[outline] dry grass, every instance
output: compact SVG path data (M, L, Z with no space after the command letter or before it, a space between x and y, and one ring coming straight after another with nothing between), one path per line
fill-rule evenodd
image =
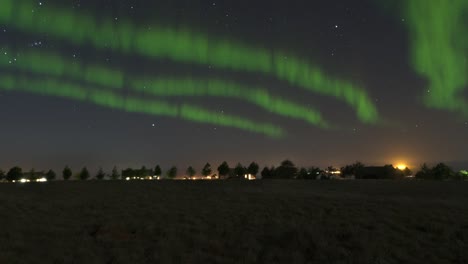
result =
M251 182L225 181L211 182L167 181L161 182L60 182L22 185L0 184L0 263L250 263L468 263L468 183L452 182L348 181L344 182L261 181Z

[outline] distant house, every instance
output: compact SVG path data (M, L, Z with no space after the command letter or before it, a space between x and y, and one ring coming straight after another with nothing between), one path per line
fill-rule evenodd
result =
M342 174L340 170L330 167L323 171L317 173L316 179L319 180L342 180L344 179Z
M254 175L246 173L240 177L237 175L234 168L230 168L230 169L226 176L224 176L214 177L217 179L237 179L254 180L259 179L259 176Z
M257 179L255 175L251 174L245 174L244 177L244 179L249 180L256 180Z

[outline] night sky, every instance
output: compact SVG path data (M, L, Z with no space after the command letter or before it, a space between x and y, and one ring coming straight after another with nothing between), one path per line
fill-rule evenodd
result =
M99 166L109 170L116 164L119 168L161 165L165 169L174 164L182 169L191 165L199 169L207 161L216 166L225 159L232 167L238 162L245 164L256 161L261 165L275 165L287 158L302 166L339 166L359 160L366 164L406 163L414 168L425 162L447 162L456 167L468 165L468 64L468 3L464 0L429 0L394 1L364 0L253 1L93 0L0 0L0 168L5 169L15 165L40 170L49 168L60 169L67 164L76 170L85 165L94 170Z

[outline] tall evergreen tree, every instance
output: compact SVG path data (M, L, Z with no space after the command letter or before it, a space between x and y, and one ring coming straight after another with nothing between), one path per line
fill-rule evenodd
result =
M169 178L171 178L172 179L176 177L177 175L177 168L176 166L172 166L167 172L168 179Z
M114 180L118 180L120 177L118 170L116 166L114 166L112 170L112 172L110 176L111 179Z
M191 166L189 166L186 171L187 176L190 178L193 178L191 177L195 176L196 172L194 168Z
M62 176L64 180L69 180L71 178L72 174L72 173L71 169L67 166L63 169Z
M83 180L87 180L90 176L90 174L87 168L85 167L84 166L79 175L79 179Z
M206 163L202 170L202 175L205 177L207 177L211 175L212 171L212 169L210 163Z
M156 176L160 177L162 173L161 167L158 165L157 165L154 170L154 176Z
M102 168L99 168L99 169L96 175L96 179L101 180L103 180L105 178L105 174Z
M221 177L219 178L223 177L226 177L229 173L230 169L228 163L225 161L217 168L219 176Z
M259 169L259 165L257 163L253 162L248 166L247 171L247 173L252 175L256 177L257 173L258 175Z
M240 163L238 163L234 169L234 172L238 178L243 179L244 179L244 174L245 176L246 171L245 167Z

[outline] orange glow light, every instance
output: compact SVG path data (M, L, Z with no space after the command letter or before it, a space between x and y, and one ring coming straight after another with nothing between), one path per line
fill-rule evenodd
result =
M400 170L404 170L408 167L406 166L408 165L404 164L401 163L397 165L396 168Z

